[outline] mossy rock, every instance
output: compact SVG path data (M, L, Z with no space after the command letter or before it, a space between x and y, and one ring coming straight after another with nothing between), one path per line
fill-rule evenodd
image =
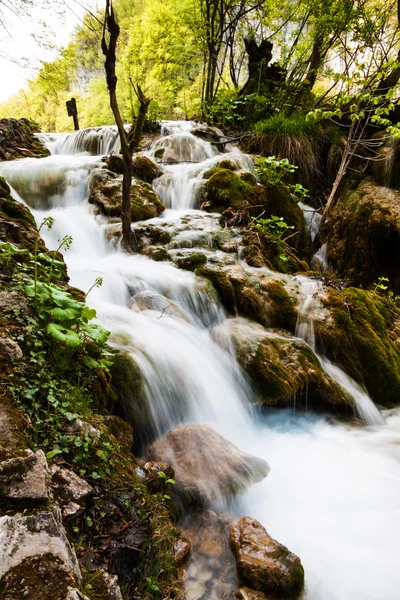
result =
M112 217L120 217L122 204L122 176L116 176L101 168L91 176L89 202L95 205L102 214ZM139 221L153 218L159 216L165 209L164 205L160 201L150 185L142 181L133 179L130 193L132 216L132 221Z
M264 211L263 218L274 216L282 217L289 227L293 227L293 233L298 232L298 235L292 235L290 242L291 247L302 248L308 244L307 234L302 210L300 208L296 202L292 199L289 188L286 185L280 184L272 186L258 186L257 189L258 194L257 203L264 207Z
M207 258L204 254L198 253L194 253L187 256L181 257L176 259L175 263L178 267L178 268L191 271L195 271L199 267L201 267L206 264Z
M19 120L5 118L0 120L0 161L6 161L13 160L25 157L30 157L39 158L49 156L50 152L38 138L33 135L38 131L36 125L29 120L24 118Z
M272 279L263 284L263 291L267 293L269 301L269 308L268 312L269 318L269 325L274 328L285 329L293 333L295 332L297 320L297 312L295 303L286 290L280 281Z
M396 293L400 293L400 272L398 266L400 262L400 192L378 186L370 180L365 180L358 187L339 198L333 209L322 233L326 237L328 246L328 262L340 277L346 278L356 285L366 287L378 281L379 277L386 277L390 280L389 287Z
M35 220L29 208L23 204L14 200L10 194L10 189L4 178L0 177L0 239L5 242L11 242L19 247L31 250L34 248L37 236L37 230ZM44 251L44 244L40 239L39 244L39 250Z
M391 407L399 404L400 394L400 313L398 308L387 300L382 299L375 293L355 288L346 288L341 292L329 287L322 299L323 305L330 311L330 318L315 324L319 348L358 382L365 387L371 397L377 404Z
M206 198L212 212L222 212L229 207L236 209L240 209L245 201L252 205L256 204L256 198L255 187L242 180L240 176L228 169L215 168L211 175L209 171L206 187Z
M133 160L132 164L133 172L133 176L138 179L147 183L150 184L161 174L160 167L150 159L147 156L137 155Z
M111 398L113 406L113 411L132 426L134 432L135 446L138 448L147 442L152 432L152 422L150 410L143 394L143 377L132 356L127 352L123 351L119 351L114 360L111 370Z
M271 406L284 406L288 404L293 404L295 398L297 408L306 410L311 409L318 411L331 410L341 412L353 407L352 400L337 383L330 379L322 368L317 357L306 343L300 340L282 337L266 330L259 325L239 318L231 320L229 328L236 351L239 363L245 370L252 381L259 403Z
M275 271L286 273L293 273L310 270L307 262L298 257L295 252L286 246L283 240L277 241L272 238L272 236L265 232L261 232L251 229L244 233L242 239L242 257L249 265L257 268L266 267Z

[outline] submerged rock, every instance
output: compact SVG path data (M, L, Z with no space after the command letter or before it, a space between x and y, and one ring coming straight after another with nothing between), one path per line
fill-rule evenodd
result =
M171 317L180 319L188 322L188 320L181 310L176 305L174 302L161 294L151 291L143 291L135 294L132 301L131 308L141 311L146 310L152 310L160 313L160 317Z
M97 169L91 177L90 186L89 202L95 205L100 213L110 217L120 217L122 204L122 177L104 169ZM156 217L166 209L154 192L150 185L135 178L132 183L130 196L131 198L132 221L139 221Z
M242 578L250 583L251 587L266 594L278 594L280 598L290 599L298 599L304 586L304 570L299 557L292 553L284 546L269 536L264 527L257 521L248 517L243 517L231 524L230 537L230 544L236 555L238 573Z
M398 267L400 260L400 192L376 185L370 180L365 180L356 189L339 198L332 210L323 232L327 240L328 256L328 263L340 276L348 278L352 283L366 287L377 282L380 277L386 277L390 280L389 287L396 293L400 293L400 275Z
M269 469L267 462L244 452L218 434L209 425L182 425L177 427L147 448L145 455L150 460L162 460L171 464L175 471L176 485L175 490L184 504L203 504L209 501L229 497L246 489L250 485L263 479L268 475Z

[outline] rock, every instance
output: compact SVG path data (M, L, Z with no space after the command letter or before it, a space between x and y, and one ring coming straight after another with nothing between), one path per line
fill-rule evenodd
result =
M133 176L138 179L149 184L151 184L155 179L161 175L161 171L159 166L146 156L138 155L133 159L132 167L133 165Z
M34 157L38 158L50 155L50 152L34 134L36 131L34 124L27 119L20 119L20 120L4 118L0 120L0 161L4 161L13 160L24 157Z
M377 282L380 277L387 277L389 281L389 288L396 294L400 293L400 276L398 266L400 259L400 192L376 185L372 181L367 179L362 182L357 189L351 191L341 196L336 203L322 232L322 236L327 239L328 261L330 267L334 269L340 277L348 278L356 286L366 287Z
M345 288L339 291L329 286L319 297L327 313L326 318L315 322L318 345L331 360L340 366L354 379L366 389L373 400L379 404L387 407L398 406L400 394L400 312L397 305L375 293L351 287Z
M235 173L228 169L223 169L216 167L204 175L207 180L206 189L206 197L211 212L222 212L228 208L240 209L245 201L251 205L255 205L257 197L255 187L244 181Z
M51 554L46 554L26 558L19 564L8 571L1 580L0 586L1 592L0 591L1 600L19 600L25 598L29 600L88 600L75 588L70 587L73 581L64 564L58 557Z
M184 537L180 537L176 542L174 546L174 557L175 563L179 566L186 561L190 554L191 550L191 543L189 539Z
M121 213L122 199L122 176L118 176L104 169L97 169L92 175L90 182L90 189L89 202L95 205L100 212L105 215L111 217L120 217ZM134 179L132 182L130 198L131 196L132 221L139 221L157 217L166 209L158 198L149 184Z
M130 453L134 442L133 430L131 425L125 421L120 417L116 415L110 415L103 417L103 422L106 426L111 435L113 435L121 446L122 450L126 453Z
M268 598L263 593L259 591L253 590L247 587L242 587L234 593L234 597L238 600L268 600Z
M16 501L29 500L43 502L47 500L48 496L47 485L46 481L47 475L47 464L46 457L41 449L35 453L25 456L10 459L0 463L0 497Z
M171 464L175 472L176 485L174 489L185 504L195 503L199 504L228 497L246 489L250 484L260 481L268 475L269 467L266 461L243 452L238 448L226 440L207 425L182 425L175 428L163 437L155 442L146 449L145 456L150 460L161 460Z
M21 203L14 200L10 194L10 188L4 179L0 176L0 239L4 242L10 242L23 249L33 250L37 237L37 230L34 218L28 207ZM39 251L44 250L44 244L40 240L39 245Z
M105 586L107 590L107 600L123 600L123 598L120 587L118 581L118 577L107 572L103 570L101 572L101 576L103 580Z
M353 406L353 401L336 382L332 380L323 370L317 357L309 346L304 342L296 338L285 337L262 326L242 318L228 319L225 327L236 351L238 362L250 377L256 391L258 402L268 405L292 405L294 397L297 410L313 409L319 411L330 411Z
M175 304L175 303L159 293L151 291L142 291L144 292L139 292L134 295L133 300L132 307L136 306L140 311L147 310L152 310L158 312L160 317L171 317L180 319L188 322L187 318Z
M76 518L81 515L84 511L84 507L83 507L78 504L74 502L71 502L65 506L62 510L62 513L63 519L68 520L72 520Z
M304 570L299 557L292 553L284 546L269 536L264 527L257 521L248 517L243 517L231 524L230 537L230 544L236 556L238 574L244 579L250 582L251 586L267 595L271 593L277 593L288 599L295 599L299 597L304 586Z
M175 264L181 269L190 270L188 271L193 271L197 268L202 266L206 264L208 258L204 254L200 253L193 253L183 257L175 259Z
M147 461L143 465L144 480L148 488L151 493L160 493L165 490L166 486L166 479L173 479L175 475L174 470L170 465L164 462L159 461L155 462ZM164 473L165 477L159 475L160 472ZM168 490L170 487L168 484Z
M5 337L0 337L0 354L9 358L12 360L18 360L22 358L23 354L21 349L17 342L9 338Z
M27 445L26 433L27 422L24 417L23 413L15 408L3 398L0 404L0 461L15 457L16 454L25 449Z
M96 437L100 437L100 431L96 429L93 425L80 419L75 419L68 427L68 433L72 433L84 436L88 435Z
M55 491L57 498L69 503L83 503L93 491L93 488L83 479L71 470L63 468L56 464L52 464L50 470L52 485Z
M18 566L26 559L30 557L50 555L58 558L62 567L80 583L81 577L79 566L74 550L70 546L66 533L61 523L61 517L59 509L54 505L52 512L40 512L36 514L27 516L20 514L0 517L0 579L13 568Z

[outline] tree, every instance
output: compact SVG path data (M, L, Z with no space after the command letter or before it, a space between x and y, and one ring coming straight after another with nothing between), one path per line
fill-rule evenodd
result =
M105 62L106 80L109 93L110 104L117 126L120 138L123 161L122 206L121 212L122 230L122 243L128 250L132 245L132 236L131 223L132 219L131 210L131 202L130 195L133 171L132 164L132 150L128 142L128 138L120 112L116 94L117 83L116 68L116 48L118 39L120 32L120 28L115 18L112 2L112 0L106 0L105 17L104 22L102 42L102 51L105 57ZM106 40L106 31L109 35L109 41Z

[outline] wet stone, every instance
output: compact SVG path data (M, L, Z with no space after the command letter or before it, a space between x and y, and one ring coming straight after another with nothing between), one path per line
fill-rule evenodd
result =
M68 502L79 503L84 502L88 496L92 493L93 489L87 482L72 471L61 467L53 463L50 468L50 473L52 477L52 484L58 498L61 498Z

